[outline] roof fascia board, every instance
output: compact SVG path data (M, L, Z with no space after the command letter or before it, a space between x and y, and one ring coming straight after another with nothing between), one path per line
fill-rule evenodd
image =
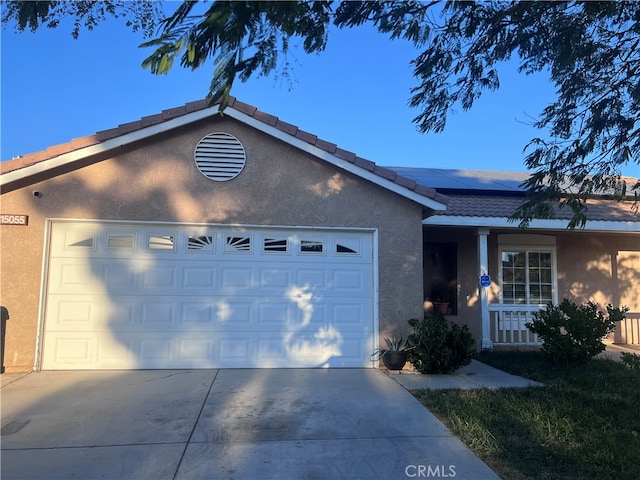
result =
M51 169L67 165L91 156L103 153L113 149L127 145L209 117L218 113L216 105L208 108L192 112L166 121L106 140L100 143L69 152L42 162L0 175L0 186L6 185L33 175L45 172Z
M330 153L252 117L236 110L229 106L224 112L224 114L255 128L294 147L304 151L329 163L367 180L384 188L426 207L436 211L442 211L446 210L446 205L414 192L394 182L385 179L373 173L359 167Z
M509 222L507 218L493 217L472 217L456 216L434 215L422 221L424 226L448 226L505 228L510 229L520 229L517 223ZM577 229L575 231L612 232L619 232L640 234L640 222L593 221L587 221L585 228ZM567 225L570 220L546 219L531 220L531 222L527 229L542 230L567 230Z

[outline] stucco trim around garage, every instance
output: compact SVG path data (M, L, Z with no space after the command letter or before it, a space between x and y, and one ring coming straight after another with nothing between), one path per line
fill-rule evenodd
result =
M21 187L31 177L41 176L57 169L73 169L75 163L79 165L87 159L204 119L218 115L228 116L333 165L412 201L432 211L446 211L446 197L412 179L399 175L391 169L383 168L370 161L357 157L354 153L341 149L336 145L318 138L257 109L232 98L224 112L219 112L218 105L212 105L207 101L193 102L182 107L165 111L160 114L122 125L116 128L85 137L33 154L3 163L0 185L5 192L19 183Z

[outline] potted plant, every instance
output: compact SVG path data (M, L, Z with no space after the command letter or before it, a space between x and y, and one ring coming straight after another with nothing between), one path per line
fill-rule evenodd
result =
M395 337L390 338L386 337L384 338L387 348L379 348L375 350L371 357L372 362L382 358L383 363L388 370L401 370L406 363L408 352L411 348L406 340L401 336L399 339Z
M434 306L436 310L443 314L447 314L449 306L449 287L446 282L440 280L438 281L434 281L431 288L431 292L430 299Z

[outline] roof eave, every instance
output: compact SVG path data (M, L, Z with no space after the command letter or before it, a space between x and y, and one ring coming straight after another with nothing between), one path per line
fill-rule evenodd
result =
M507 218L503 217L458 216L448 215L437 215L437 214L422 221L423 225L428 226L469 227L483 227L522 230L519 226L518 222L511 221ZM583 232L593 232L630 233L640 235L640 222L626 221L616 221L588 220L584 228L575 229L576 231ZM534 219L530 223L526 230L567 230L569 219Z

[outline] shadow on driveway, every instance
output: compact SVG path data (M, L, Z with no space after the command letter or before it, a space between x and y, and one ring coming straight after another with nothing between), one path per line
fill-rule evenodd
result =
M2 387L2 479L66 479L70 478L141 479L323 479L412 478L454 475L456 479L498 479L496 475L456 438L404 388L383 373L373 369L233 369L227 370L180 370L49 372L32 373Z

